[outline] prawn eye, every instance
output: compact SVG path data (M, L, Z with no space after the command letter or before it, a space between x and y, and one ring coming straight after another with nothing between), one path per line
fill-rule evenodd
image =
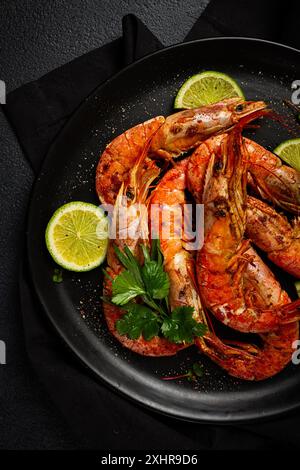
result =
M126 197L131 200L135 199L134 198L134 196L133 192L129 187L126 192Z
M242 104L238 104L235 109L236 113L237 111L238 113L243 111L244 109L244 105Z

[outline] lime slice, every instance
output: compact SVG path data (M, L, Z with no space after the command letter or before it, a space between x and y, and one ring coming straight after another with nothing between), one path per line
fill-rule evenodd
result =
M88 271L100 265L103 261L106 255L108 240L108 221L102 209L92 204L81 202L72 202L62 206L54 213L47 226L45 237L47 247L55 262L67 270L76 271Z
M292 167L297 170L300 171L300 138L295 138L297 139L292 139L285 141L278 146L274 151L274 153L278 155L278 156Z
M181 86L175 99L174 108L177 109L186 109L198 107L211 104L227 98L240 97L245 100L244 95L240 87L232 78L225 74L214 71L208 71L194 75L190 78Z
M299 298L300 296L300 281L296 281L295 283L295 287Z

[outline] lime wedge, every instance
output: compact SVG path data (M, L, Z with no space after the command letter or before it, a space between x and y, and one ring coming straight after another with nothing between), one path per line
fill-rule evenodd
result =
M186 109L198 107L211 104L227 98L239 97L245 99L242 91L238 84L230 77L226 74L214 71L208 71L191 76L181 87L175 99L174 108L177 109Z
M296 281L295 284L294 284L299 298L300 296L300 281Z
M297 139L292 139L285 141L278 146L274 151L274 153L296 170L300 171L300 138L295 138Z
M72 271L88 271L100 265L103 261L106 255L108 240L108 221L102 209L92 204L81 202L72 202L62 206L54 213L47 226L45 236L47 248L56 263L66 269Z

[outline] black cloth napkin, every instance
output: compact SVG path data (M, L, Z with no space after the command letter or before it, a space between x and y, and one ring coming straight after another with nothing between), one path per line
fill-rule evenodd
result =
M66 418L70 428L77 436L81 447L100 449L223 449L268 449L295 446L300 442L299 414L254 425L232 426L201 425L182 422L149 411L118 395L104 384L97 382L66 348L49 324L35 295L28 272L26 256L24 255L20 277L20 292L26 343L29 358L51 397ZM163 47L154 35L133 14L123 18L123 33L122 37L65 65L34 82L25 85L9 94L4 110L35 173L37 173L49 146L68 118L91 91L103 81L126 65L148 53ZM300 5L295 1L286 1L281 3L255 0L248 1L234 0L213 0L187 36L187 40L207 37L228 35L237 36L255 36L289 44L300 49L300 41L297 27Z

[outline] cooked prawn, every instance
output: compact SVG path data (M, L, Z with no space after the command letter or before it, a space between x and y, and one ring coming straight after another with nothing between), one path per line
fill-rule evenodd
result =
M243 343L227 342L222 341L213 334L205 336L204 340L201 338L196 341L201 351L209 357L232 376L246 380L263 380L273 376L282 371L287 364L291 361L293 350L293 342L299 338L299 331L298 322L294 322L289 324L280 326L276 331L261 335L262 346L260 347ZM254 250L251 248L246 252L251 258L251 263L248 264L243 276L244 282L244 288L248 297L248 302L251 302L253 308L257 309L278 308L288 304L290 300L286 292L282 290L281 286L271 271L263 262Z
M278 266L296 277L300 278L300 220L297 216L291 225L286 217L278 213L271 207L262 201L248 195L247 200L247 236L261 249L267 253L269 259Z
M186 205L185 191L186 187L186 171L188 160L183 160L165 174L153 192L150 199L150 205L159 207L159 212L155 215L158 217L152 220L152 232L159 236L161 250L164 257L164 269L168 273L170 280L170 287L169 302L172 309L182 305L188 305L193 307L196 315L201 308L200 299L191 281L194 271L194 260L191 252L186 250L186 239L189 233L184 233L184 229L183 225L177 226L176 219L183 222L182 215L187 219L188 214L184 212ZM165 227L163 223L170 223L168 237L164 236ZM169 211L170 216L163 218ZM179 211L179 219L175 216Z
M268 254L270 260L286 271L295 276L300 277L300 224L298 216L294 219L291 225L285 217L279 214L272 208L265 203L248 195L247 200L246 223L247 235L257 246ZM188 187L198 202L202 202L203 193L206 177L207 170L211 155L215 155L217 166L222 149L222 145L225 145L228 135L224 134L222 135L213 137L200 145L194 152L189 159L187 171L188 179ZM250 147L249 162L248 167L250 168L248 176L253 167L258 174L256 163L253 163L255 143L247 139L243 139L246 155ZM288 180L289 170L286 174L286 169L293 170L281 164L281 171L286 177L286 183ZM297 190L291 179L289 186L292 192ZM258 167L267 166L263 157ZM255 155L255 161L259 162L259 156ZM278 186L278 195L280 194ZM285 194L282 190L281 194Z
M122 250L126 244L134 254L141 259L142 255L140 249L140 243L149 244L148 218L147 211L144 210L149 186L158 175L159 171L154 162L145 169L143 165L142 156L140 161L136 163L131 172L130 179L126 185L122 185L118 195L114 209L114 220L113 224L117 225L118 217L118 213L122 205L127 207L126 227L131 235L126 238L118 238L119 230L116 231L117 238L109 240L108 254L107 259L108 265L107 272L108 276L104 279L104 297L111 297L112 293L112 279L122 272L123 268L116 255L114 248L115 246ZM125 336L119 334L116 328L116 321L120 319L124 315L125 311L119 307L104 301L103 306L104 313L108 327L110 331L122 345L133 351L142 355L151 356L171 356L181 349L187 346L174 344L163 338L157 336L149 341L145 340L142 336L136 340L132 340ZM133 236L132 229L137 232L137 236Z
M186 151L195 147L208 138L219 133L231 128L243 118L247 117L251 121L250 116L257 117L256 113L266 108L266 104L261 101L254 102L250 101L245 101L239 98L231 98L220 102L198 108L185 110L167 117L164 123L153 136L149 151L149 155L158 156L168 159L177 157Z
M122 183L126 183L131 170L143 151L145 145L151 141L147 157L144 158L143 164L145 168L152 165L150 157L169 159L173 157L177 157L187 150L194 148L202 141L233 126L244 116L255 116L255 112L266 107L264 102L250 102L244 101L239 98L233 98L212 105L190 110L182 111L165 118L161 116L153 118L126 131L114 139L105 149L100 158L96 172L96 190L101 203L114 204Z
M249 247L249 241L244 239L246 224L246 190L247 168L240 128L235 128L228 136L223 143L222 150L219 154L211 156L207 170L202 201L205 206L205 237L204 244L197 257L197 275L201 296L205 304L221 322L235 329L245 332L255 332L260 333L272 331L281 325L297 321L300 317L300 300L283 306L277 306L271 309L257 308L247 304L243 287L243 274L249 261L245 254Z
M261 348L245 343L226 343L217 337L209 327L205 311L202 307L200 299L195 283L193 254L185 249L185 235L183 230L181 236L170 227L171 236L167 238L163 237L162 217L158 223L157 229L164 258L164 267L170 278L170 295L169 300L172 308L184 305L194 307L194 318L198 321L207 324L208 330L204 337L195 340L199 349L231 375L247 380L262 380L277 374L290 362L293 351L292 347L293 341L298 338L298 322L281 326L274 332L261 336L263 344ZM249 262L243 275L244 281L244 291L250 305L261 308L269 308L281 306L290 302L289 298L267 266L262 261L251 247L245 254L248 258ZM189 162L187 158L167 172L151 195L150 203L159 205L162 211L170 209L182 208L186 202L185 198L186 180L186 170Z
M276 155L253 141L245 139L246 146L250 161L248 182L253 190L263 198L290 212L296 214L300 214L300 172L295 169L283 164L281 159Z
M114 204L122 184L127 182L130 172L143 152L145 147L153 135L165 121L164 117L158 116L134 127L126 131L122 134L116 137L106 148L102 154L99 161L96 172L96 191L101 202L107 204ZM154 164L145 157L142 163L145 168Z
M283 164L279 157L264 148L250 139L244 138L244 143L248 161L248 184L252 190L265 199L288 211L296 214L300 214L300 172L288 166ZM189 176L191 189L197 188L197 198L199 198L203 190L204 178L211 153L219 153L222 145L228 134L223 134L211 138L202 143L195 151L190 160Z

